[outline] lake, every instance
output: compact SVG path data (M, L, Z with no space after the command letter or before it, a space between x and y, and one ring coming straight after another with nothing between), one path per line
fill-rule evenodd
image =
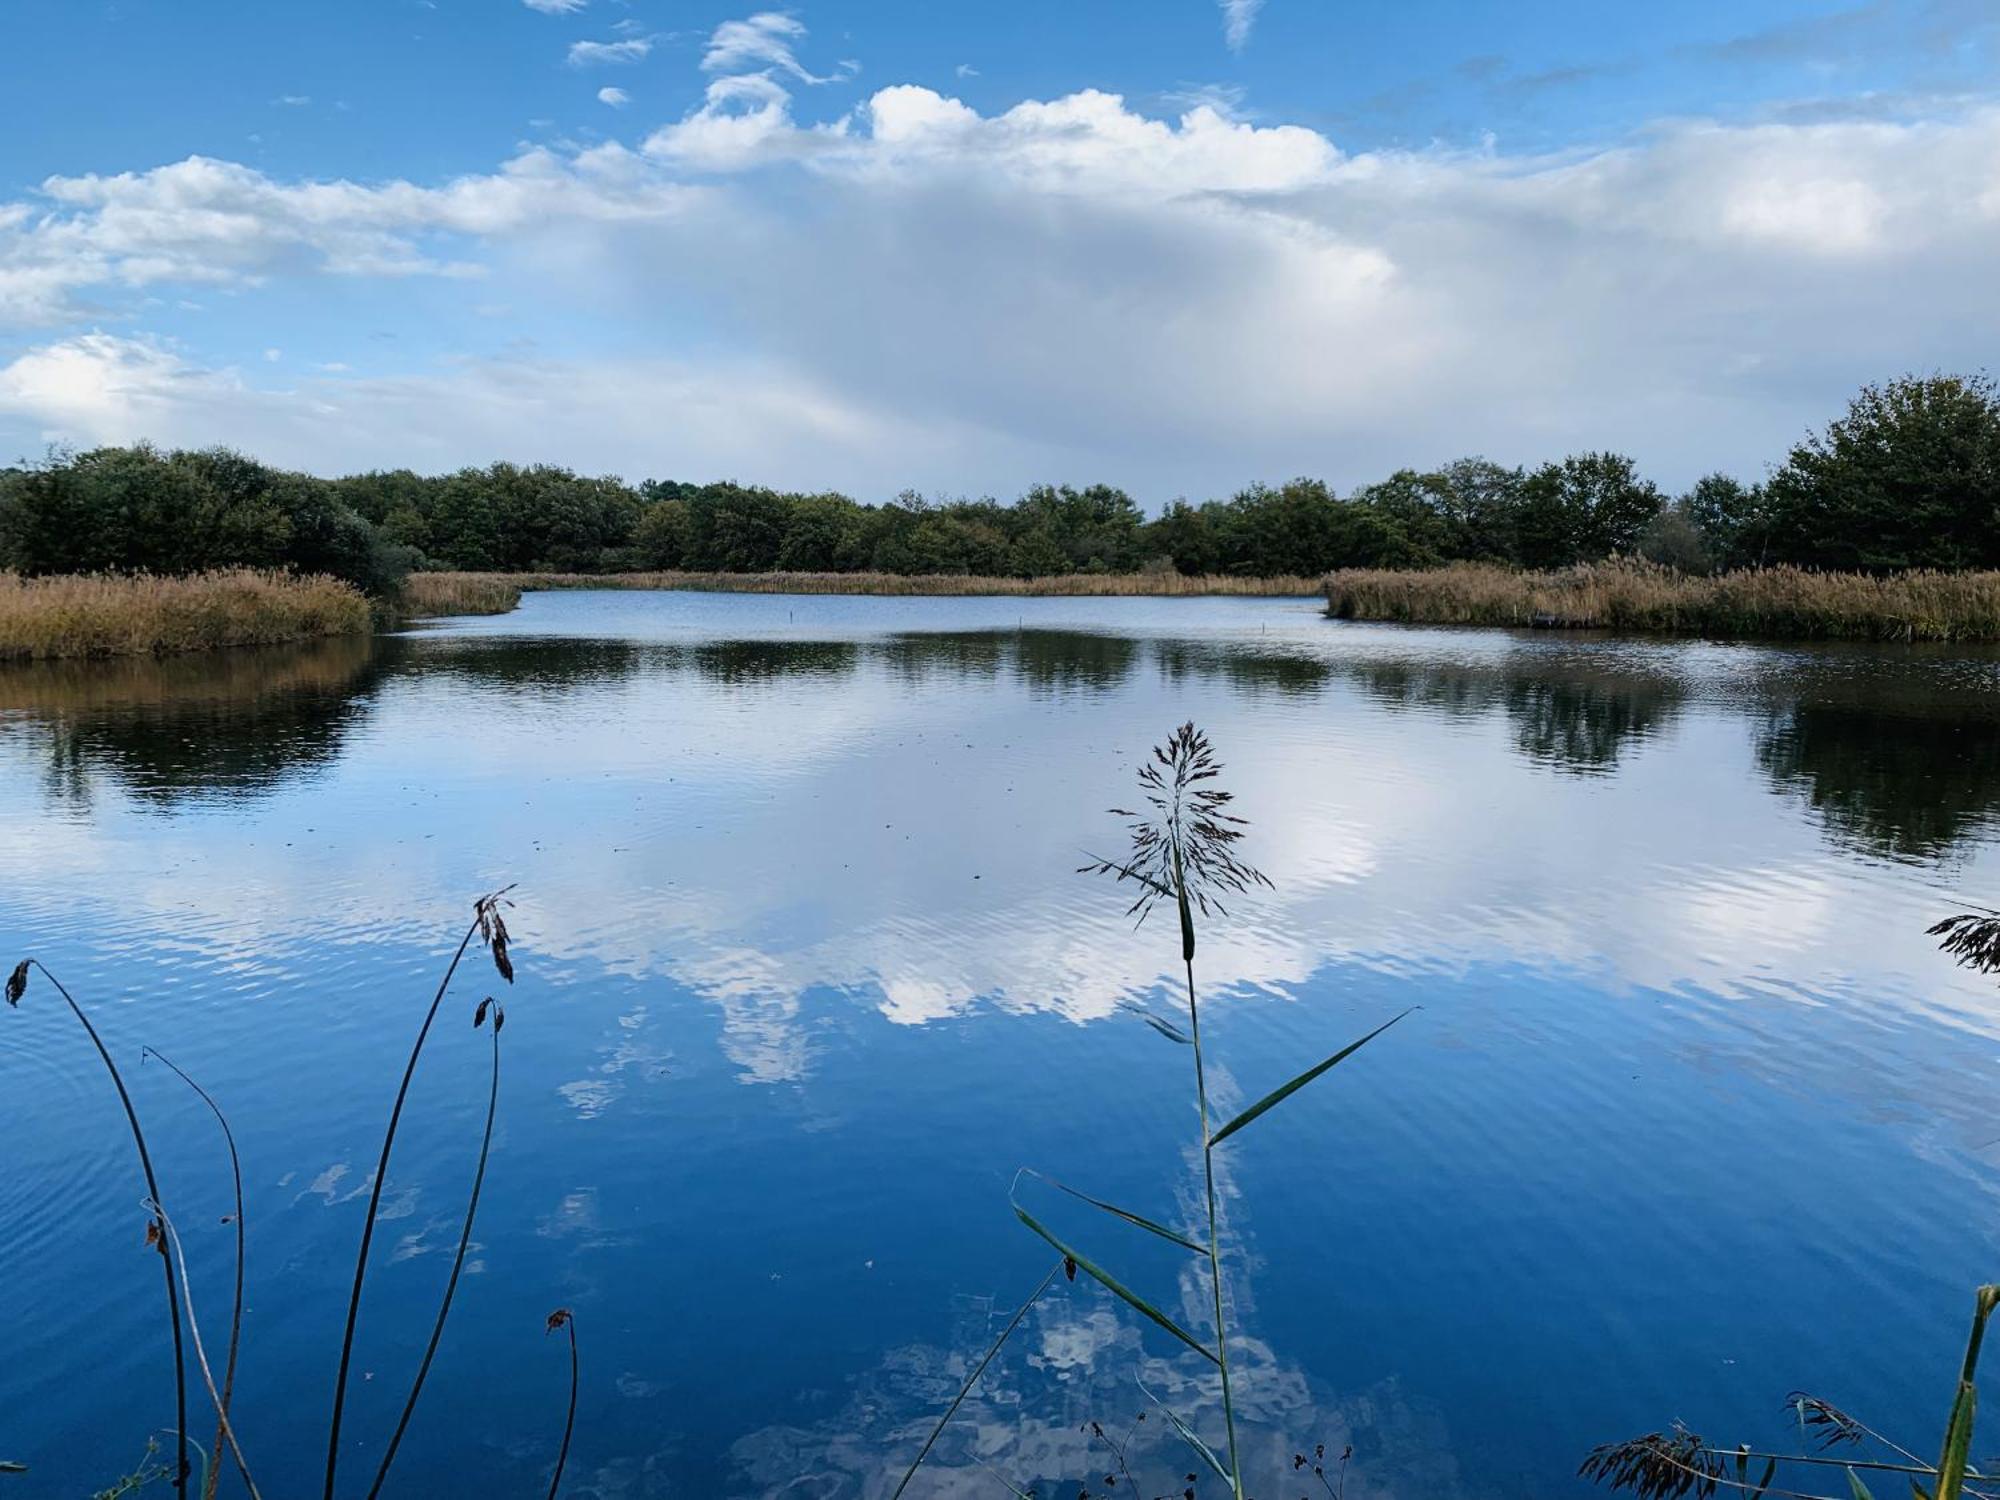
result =
M513 883L516 985L468 959L420 1068L389 1180L356 1356L342 1491L363 1494L426 1335L457 1234L487 1098L490 1041L468 1023L486 993L506 1002L498 1126L467 1277L389 1494L540 1494L561 1432L569 1366L547 1312L574 1308L583 1372L567 1495L885 1497L969 1367L1052 1262L1007 1206L1022 1165L1191 1230L1201 1194L1189 1055L1129 1010L1180 1004L1172 914L1134 929L1127 886L1075 873L1091 853L1115 854L1148 748L1189 718L1210 732L1249 827L1243 850L1274 882L1205 924L1198 959L1212 1090L1225 1114L1412 1004L1423 1008L1217 1152L1252 1494L1302 1495L1290 1454L1352 1445L1348 1497L1522 1497L1596 1493L1573 1476L1586 1449L1683 1420L1717 1441L1796 1442L1784 1397L1804 1387L1924 1453L1936 1451L1976 1285L2000 1271L2000 1008L1993 983L1952 968L1924 929L1965 902L2000 904L2000 654L1967 649L1774 647L1374 626L1327 621L1312 600L877 599L579 592L528 594L518 612L381 637L199 659L49 665L0 673L0 932L7 961L32 950L92 1009L146 1119L212 1353L225 1341L232 1243L227 1165L213 1118L142 1046L156 1046L216 1095L242 1144L251 1264L237 1424L266 1495L317 1494L339 1331L374 1156L408 1046L477 894ZM174 1412L162 1297L123 1117L88 1042L41 979L0 1023L0 1258L11 1354L0 1366L0 1457L32 1466L7 1494L80 1495L125 1471ZM1124 1435L1153 1392L1220 1442L1218 1393L1200 1361L1090 1283L1058 1281L1000 1353L910 1496L1069 1495L1115 1467L1086 1424ZM1035 1210L1192 1325L1204 1322L1197 1262L1171 1245L1033 1187ZM1131 1466L1173 1495L1195 1465L1157 1415L1132 1430Z

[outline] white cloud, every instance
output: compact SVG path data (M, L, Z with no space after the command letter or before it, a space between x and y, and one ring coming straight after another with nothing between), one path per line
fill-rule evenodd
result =
M700 66L706 71L725 73L772 69L809 84L825 84L858 70L858 65L851 62L840 63L840 73L823 77L812 74L797 59L792 45L806 36L807 28L793 16L779 12L763 12L742 20L723 22L710 37Z
M1254 24L1264 5L1264 0L1218 0L1223 19L1225 42L1231 50L1241 51L1247 44Z
M1539 157L1436 149L1348 154L1310 128L1252 123L1202 103L1167 121L1091 90L986 115L932 89L890 86L830 125L802 123L775 67L714 77L699 108L632 148L527 152L493 172L435 184L281 181L243 165L197 158L146 172L48 179L34 201L0 205L0 321L57 330L10 365L3 430L232 441L289 461L348 468L363 460L320 429L318 406L366 411L367 461L460 463L534 439L542 456L613 468L689 440L691 470L887 494L904 485L1001 491L1051 473L1113 477L1153 500L1306 471L1347 484L1474 450L1515 462L1586 446L1622 446L1672 484L1717 464L1750 475L1861 383L1913 367L1977 367L2000 338L2000 293L1989 273L2000 232L2000 109L1982 106L1918 122L1668 123L1616 148ZM247 291L326 273L350 277L481 276L496 306L562 306L579 341L535 366L478 360L393 379L259 389L214 360L77 331L144 317L141 296L207 284ZM591 358L583 331L599 319L654 331L671 351L698 325L702 354L640 367ZM311 360L274 289L258 302L272 340ZM641 417L620 382L660 403ZM563 393L564 384L609 403L597 411Z
M527 7L545 15L567 15L576 13L585 7L587 0L521 0Z
M305 107L311 104L311 96L295 95L286 95L276 98L272 103L286 107Z
M961 79L974 78L980 76L978 69L969 63L960 63L955 70L956 76Z
M608 86L598 90L597 97L600 102L615 108L621 108L630 103L630 96L624 89L612 86Z
M567 58L569 65L575 67L610 64L630 64L643 60L652 52L653 42L649 37L634 37L612 42L578 41L571 44Z

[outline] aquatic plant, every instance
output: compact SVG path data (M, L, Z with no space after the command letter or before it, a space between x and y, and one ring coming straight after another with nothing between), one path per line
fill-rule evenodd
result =
M1342 570L1324 580L1329 614L1337 618L1435 624L1610 629L1714 636L1892 641L2000 641L2000 572L1913 571L1881 575L1773 567L1696 577L1654 564L1622 559L1546 572L1526 572L1493 564L1459 564L1432 570Z
M176 1451L171 1483L183 1491L189 1474L186 1399L186 1379L179 1298L173 1255L163 1223L162 1196L149 1147L125 1080L89 1017L64 985L38 959L31 956L18 962L5 983L4 996L10 1007L17 1007L25 994L31 970L39 971L55 988L84 1029L115 1086L139 1156L146 1187L146 1202L152 1207L146 1242L161 1254L173 1344L176 1403Z
M271 644L367 632L372 619L368 601L353 586L327 576L237 569L174 577L139 574L64 575L28 578L0 572L0 660L164 654L245 645Z
M1190 721L1172 732L1137 773L1144 810L1111 809L1128 824L1129 850L1120 859L1093 855L1080 872L1133 881L1138 893L1127 912L1142 923L1159 904L1171 904L1177 916L1187 1009L1186 1028L1146 1011L1145 1018L1156 1032L1191 1050L1202 1163L1204 1238L1198 1241L1151 1218L1089 1195L1025 1167L1016 1177L1009 1203L1021 1224L1055 1250L1068 1280L1080 1271L1218 1370L1227 1446L1220 1453L1175 1411L1152 1398L1167 1423L1212 1472L1228 1486L1233 1500L1244 1500L1241 1448L1238 1444L1214 1156L1217 1147L1342 1062L1411 1012L1406 1010L1276 1087L1218 1127L1214 1122L1194 965L1197 948L1197 916L1226 915L1225 901L1271 882L1237 850L1248 823L1232 811L1233 795L1218 785L1222 768L1207 737ZM1030 1177L1204 1259L1213 1318L1213 1345L1048 1226L1020 1201L1021 1183ZM991 1359L1054 1279L1052 1270L1005 1328L954 1398L894 1493L901 1496Z
M503 614L517 607L523 587L516 580L499 575L455 572L430 572L409 574L395 598L395 612L408 617Z
M474 914L438 986L412 1046L383 1137L367 1204L343 1333L330 1420L323 1498L333 1500L347 1387L362 1292L393 1147L415 1070L445 995L475 935L489 948L496 969L507 983L514 981L503 909L510 886L479 898L474 904ZM494 1032L497 1047L498 1022Z

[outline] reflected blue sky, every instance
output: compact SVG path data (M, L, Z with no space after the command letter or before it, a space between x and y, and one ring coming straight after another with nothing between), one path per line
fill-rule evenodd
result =
M1996 886L2000 659L1989 653L1726 646L1373 627L1324 621L1311 601L909 600L547 593L508 616L224 661L70 666L0 676L0 931L93 1000L121 1057L153 1042L218 1093L246 1144L253 1268L244 1438L278 1490L310 1469L371 1152L403 1048L473 893L520 881L500 1133L462 1304L400 1470L409 1489L529 1485L553 1458L564 1372L541 1315L575 1305L585 1354L577 1494L881 1496L964 1366L1045 1267L1005 1208L1012 1170L1025 1163L1170 1217L1195 1212L1185 1056L1120 1010L1132 999L1171 1004L1172 934L1132 928L1115 893L1071 873L1117 826L1139 756L1182 718L1209 728L1276 890L1239 905L1202 942L1225 1109L1413 1002L1425 1010L1242 1142L1223 1183L1256 1455L1355 1443L1355 1496L1566 1494L1584 1448L1680 1417L1728 1438L1783 1435L1779 1399L1801 1385L1929 1444L1971 1290L1992 1262L1994 992L1936 956L1922 928ZM125 1140L82 1041L33 998L0 1031L11 1153L0 1196L23 1355L0 1375L0 1444L77 1493L172 1410ZM1136 1413L1135 1377L1212 1418L1214 1392L1110 1303L1077 1287L1041 1307L942 1451L936 1496L1074 1479L1094 1464L1078 1424ZM440 1036L388 1194L387 1254L366 1311L357 1440L380 1442L448 1256L484 1095L484 1042L459 1020ZM136 1080L182 1218L224 1212L211 1123L151 1069ZM1124 1268L1199 1318L1197 1288L1174 1259L1077 1221ZM227 1302L225 1230L191 1243L210 1320Z

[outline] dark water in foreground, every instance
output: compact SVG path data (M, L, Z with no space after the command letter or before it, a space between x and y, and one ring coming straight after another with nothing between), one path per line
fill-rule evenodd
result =
M575 1307L585 1363L570 1495L883 1497L967 1365L1048 1263L1006 1208L1008 1178L1023 1163L1190 1227L1197 1202L1187 1055L1120 1010L1132 998L1171 1004L1172 932L1129 927L1117 890L1072 874L1086 847L1111 845L1139 755L1184 717L1211 729L1276 892L1243 902L1203 940L1218 1095L1239 1104L1412 1002L1425 1009L1226 1148L1225 1201L1250 1455L1270 1475L1301 1445L1354 1446L1350 1497L1565 1496L1584 1448L1682 1419L1717 1438L1785 1441L1784 1395L1803 1386L1934 1452L1976 1282L2000 1272L2000 1003L1922 935L1962 897L2000 903L2000 658L1975 653L1661 644L1332 624L1303 601L789 599L747 596L531 594L519 613L382 640L205 661L53 667L0 676L0 950L40 954L88 1001L133 1079L194 1264L205 1330L222 1341L231 1232L214 1124L140 1045L159 1046L221 1098L244 1145L252 1266L240 1428L267 1495L315 1494L339 1323L373 1152L413 1028L476 892L520 881L499 1128L473 1262L393 1493L533 1495L555 1454L567 1368L544 1314ZM6 1494L72 1496L111 1479L173 1413L157 1278L122 1120L83 1039L43 987L0 1021L0 1456L33 1466ZM991 1371L912 1496L992 1496L1103 1471L1078 1425L1125 1426L1151 1387L1219 1439L1216 1392L1171 1343L1082 1282L1043 1303ZM357 1364L343 1492L363 1492L447 1264L484 1102L486 1041L465 1022L496 979L482 961L449 1000L393 1171ZM1191 1322L1202 1316L1191 1264L1162 1243L1055 1206L1048 1213ZM1133 1448L1163 1488L1189 1461L1153 1419Z

